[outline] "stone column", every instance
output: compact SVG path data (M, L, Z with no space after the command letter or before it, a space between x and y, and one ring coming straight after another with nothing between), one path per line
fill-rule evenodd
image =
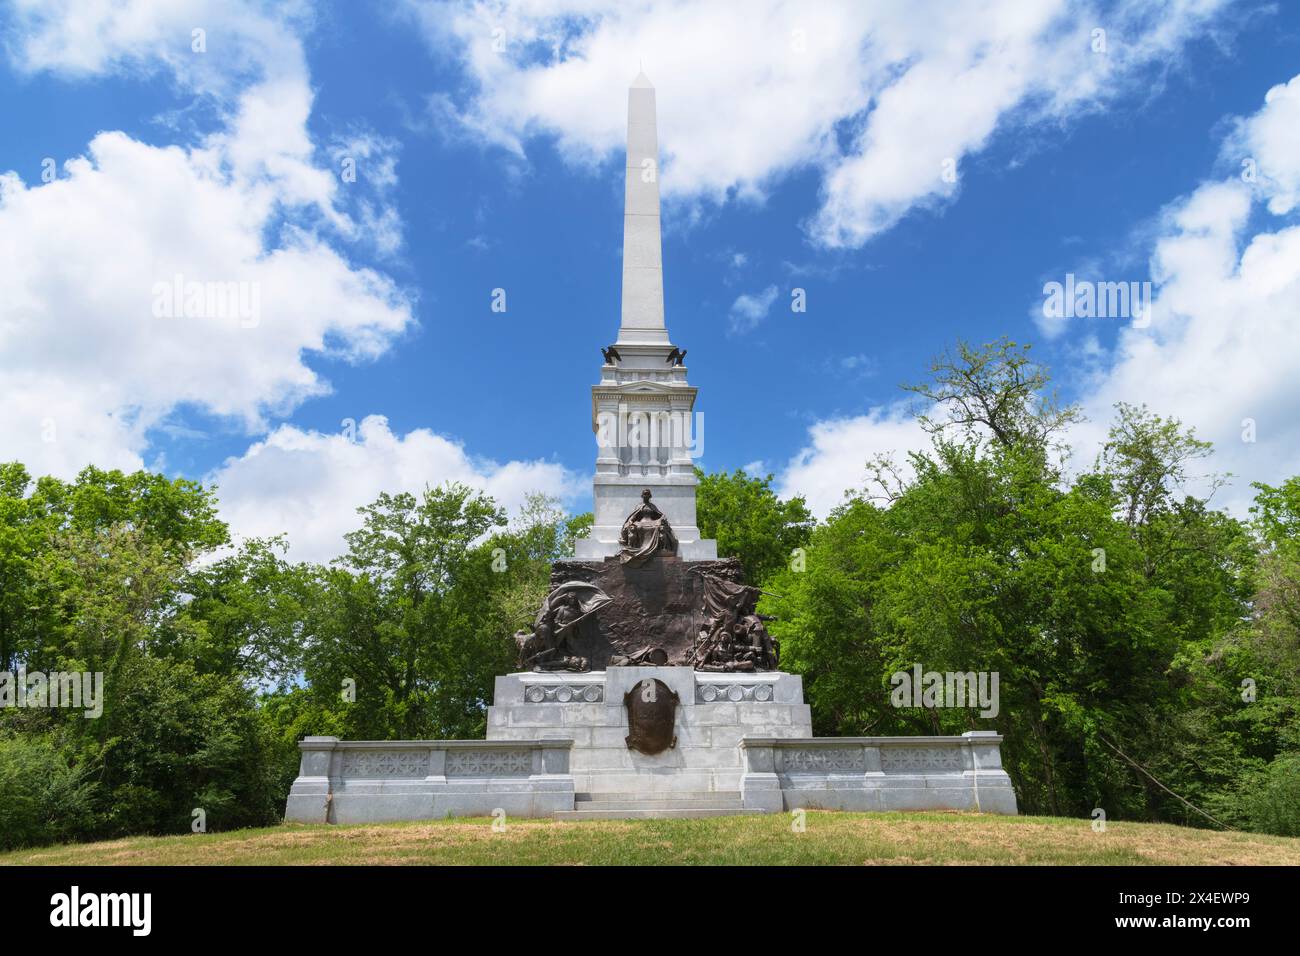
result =
M299 745L301 756L299 776L294 781L287 801L285 818L287 822L318 823L329 823L330 802L332 798L331 769L332 758L340 739L333 736L310 736L303 739Z
M741 779L742 804L745 809L769 812L782 812L784 808L784 799L775 764L775 747L766 741L753 742L742 739L740 746L744 770Z

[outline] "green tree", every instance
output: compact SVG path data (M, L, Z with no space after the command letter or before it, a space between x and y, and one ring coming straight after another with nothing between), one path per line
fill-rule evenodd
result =
M990 437L1004 448L1016 447L1043 451L1060 447L1062 432L1082 418L1078 406L1062 405L1051 387L1048 369L1030 357L1031 346L1018 344L1004 337L979 348L959 340L954 353L948 352L932 360L929 381L904 387L938 409L937 413L925 412L918 420L934 435L955 427L968 436Z
M783 640L784 663L803 673L818 733L954 733L989 726L1004 734L1004 759L1026 811L1084 815L1102 805L1109 815L1202 822L1110 749L1114 743L1187 799L1209 801L1248 768L1228 722L1235 716L1229 685L1210 662L1215 643L1245 615L1251 554L1243 526L1178 488L1202 446L1176 423L1136 409L1122 409L1108 451L1093 471L1066 480L1051 453L1064 451L1061 431L1078 416L1050 393L1048 375L1016 344L1004 340L935 361L933 382L912 388L935 406L926 419L933 447L912 455L913 476L890 490L884 508L859 491L813 533L805 570L785 569L773 577L764 607L781 617L772 629ZM928 671L988 671L1000 674L1000 714L986 719L967 709L893 708L889 676L918 664Z
M59 526L58 518L49 511L40 496L28 494L32 484L29 474L20 463L0 464L0 671L12 671L19 660L39 646L44 614L33 590L33 571L35 563Z
M142 656L131 660L116 674L103 720L102 743L83 748L84 759L97 769L94 777L107 799L102 802L101 834L189 832L195 809L203 811L207 828L217 830L273 823L282 811L284 795L276 762L276 747L271 728L257 709L254 691L233 675L200 674L188 662Z
M229 541L227 526L217 516L216 490L185 479L169 479L162 475L145 471L126 473L116 470L105 471L91 466L84 469L71 484L44 476L37 482L36 497L49 512L58 516L62 526L75 530L90 531L124 523L181 554L197 555L225 544Z
M807 544L815 522L802 495L782 501L771 487L772 474L760 479L738 469L733 473L721 472L706 474L697 468L697 520L703 537L717 539L719 556L740 558L752 582L760 584L792 561L793 552Z
M97 785L89 779L85 767L76 765L49 734L12 734L0 733L0 806L3 810L3 824L0 828L0 850L72 840L93 834L95 830Z
M362 527L346 536L350 549L331 569L321 570L317 580L318 594L307 621L306 678L332 708L345 687L355 687L356 700L345 707L344 723L352 735L377 739L428 736L471 736L482 728L493 677L507 667L508 650L486 624L491 620L494 582L490 552L481 541L493 529L505 525L505 515L491 500L463 485L427 488L421 496L382 494L373 504L360 508Z
M303 626L313 602L319 598L319 575L316 566L288 562L283 556L289 547L286 539L246 539L235 552L220 559L190 568L181 585L189 598L179 610L179 621L160 635L166 654L193 662L200 673L243 674L252 680L284 686L293 681L301 669L306 635Z
M38 566L48 579L50 550L60 551L67 560L79 548L87 561L92 542L105 535L115 536L174 564L182 564L227 542L227 526L217 518L214 491L192 482L140 471L129 474L87 467L71 483L47 476L34 482L20 463L0 464L0 669L12 669L20 659L27 662L49 644L50 632L68 624L54 617L49 594L36 594Z
M48 670L70 668L108 672L110 679L131 656L156 654L161 622L171 620L182 597L181 583L187 559L176 548L126 524L118 523L98 528L68 530L56 534L33 568L34 590L47 614L47 627L41 648L28 656L28 668Z

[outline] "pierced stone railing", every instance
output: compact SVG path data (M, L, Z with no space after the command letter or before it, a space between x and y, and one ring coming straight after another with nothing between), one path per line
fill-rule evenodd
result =
M574 783L569 764L573 739L556 737L528 740L343 741L335 737L308 737L299 743L301 754L300 772L291 789L285 819L296 822L366 822L480 815L549 816L559 809L573 809Z
M769 810L805 808L871 810L961 809L1016 814L1015 793L1000 761L1000 736L990 731L972 731L959 736L921 737L797 738L744 738L740 744L745 769L741 783L746 808Z

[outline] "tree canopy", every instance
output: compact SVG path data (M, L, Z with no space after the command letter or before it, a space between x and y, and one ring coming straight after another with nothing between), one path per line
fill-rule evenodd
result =
M793 552L807 544L815 521L802 496L781 500L771 486L773 475L758 478L738 469L730 474L723 472L707 474L697 468L697 522L703 537L717 539L719 557L739 557L753 582L760 583L791 562Z

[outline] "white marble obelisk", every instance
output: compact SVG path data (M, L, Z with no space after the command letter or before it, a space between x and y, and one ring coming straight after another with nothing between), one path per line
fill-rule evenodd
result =
M641 489L648 488L672 526L679 543L678 555L687 560L716 559L716 541L701 538L696 519L694 462L703 452L703 422L694 412L696 389L687 384L687 367L670 362L673 350L665 324L655 88L641 72L629 88L621 320L614 348L620 356L601 367L601 381L592 388L593 425L598 447L594 485L594 525L589 537L576 543L578 559L599 559L617 554L622 521L640 504Z
M629 88L628 128L625 179L624 243L621 321L617 345L668 344L664 315L661 228L655 90L642 72Z

